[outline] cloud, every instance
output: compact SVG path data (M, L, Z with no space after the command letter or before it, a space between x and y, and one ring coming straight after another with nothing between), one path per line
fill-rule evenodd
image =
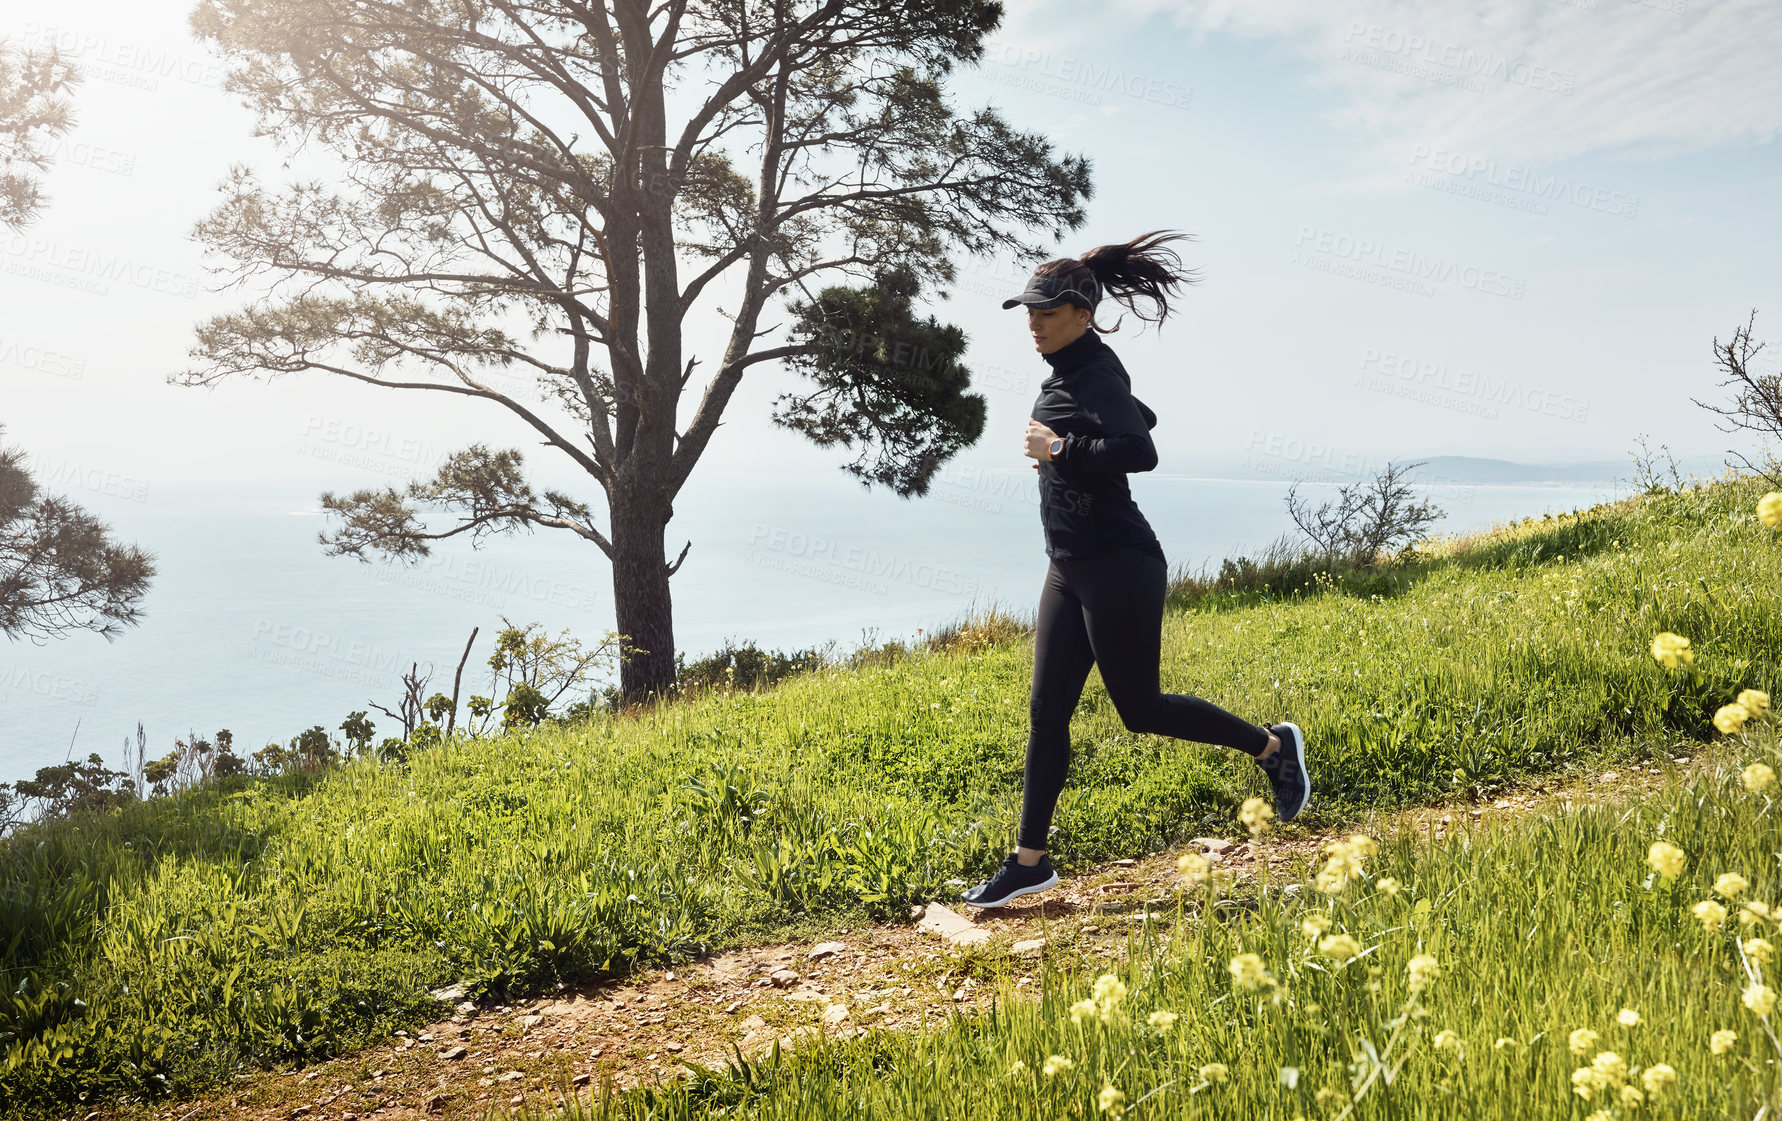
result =
M1723 146L1771 142L1782 125L1782 7L1769 0L1512 0L1485 5L1392 0L1336 5L1320 0L1107 0L1130 18L1105 23L1133 28L1164 20L1201 41L1226 36L1279 43L1309 66L1305 82L1337 100L1328 120L1357 141L1357 156L1373 167L1401 164L1414 145L1425 145L1487 158L1540 163L1600 154L1637 158L1664 157Z

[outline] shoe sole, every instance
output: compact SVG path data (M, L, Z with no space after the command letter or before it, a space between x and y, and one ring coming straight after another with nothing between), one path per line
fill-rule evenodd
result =
M1282 817L1282 821L1290 821L1298 815L1309 801L1312 790L1309 774L1305 764L1303 733L1297 725L1290 722L1284 722L1275 727L1291 729L1294 754L1303 783L1303 795L1299 804L1292 813Z
M1054 871L1046 881L1032 886L1017 889L1005 896L993 901L969 901L961 900L969 906L985 909L1001 906L1021 896L1038 893L1057 885L1059 881L1058 875Z

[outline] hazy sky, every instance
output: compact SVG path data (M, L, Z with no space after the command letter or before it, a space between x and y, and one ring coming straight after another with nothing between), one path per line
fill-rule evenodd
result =
M1782 248L1782 165L1774 139L1782 109L1782 8L1763 3L1634 0L1498 3L1014 3L983 64L954 83L961 105L996 102L1013 121L1092 159L1096 186L1087 225L1059 247L1070 254L1161 226L1193 232L1187 256L1205 275L1164 330L1111 337L1159 418L1160 473L1191 473L1265 456L1290 471L1299 447L1366 456L1469 454L1553 462L1624 457L1638 431L1683 453L1719 453L1727 444L1688 398L1715 393L1710 347L1759 307L1758 334L1782 332L1776 261ZM201 319L245 298L218 291L190 234L234 161L249 162L274 181L289 174L186 27L187 3L164 0L12 0L0 31L20 43L60 42L86 66L75 131L59 145L46 215L26 233L0 239L0 419L56 490L132 488L225 476L337 487L392 481L391 464L424 470L473 438L525 449L544 473L567 477L501 409L438 395L378 390L319 375L236 381L210 391L171 386ZM1021 283L1007 263L971 262L941 313L970 331L969 360L991 405L989 431L960 465L1021 467L1018 440L1044 368L1002 297ZM783 369L751 370L700 470L830 469L843 460L765 422L772 397L798 385ZM705 327L688 350L715 358L720 337Z

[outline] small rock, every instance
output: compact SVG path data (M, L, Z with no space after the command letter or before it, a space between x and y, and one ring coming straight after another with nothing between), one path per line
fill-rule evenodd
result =
M468 1053L467 1048L461 1045L441 1051L439 1057L444 1060L458 1060L464 1058Z
M758 1030L767 1027L766 1022L759 1014L752 1014L738 1025L740 1029L746 1032Z
M584 1072L575 1075L572 1081L573 1084L579 1086L587 1085L591 1078L590 1074Z
M604 1053L604 1048L593 1048L589 1053L589 1059L599 1059Z
M522 1020L522 1028L528 1030L543 1022L544 1016L536 1014L526 1015Z
M1133 867L1137 865L1137 860L1130 858L1122 858L1110 862L1112 866L1121 867Z
M456 1014L464 1016L474 1016L477 1012L477 1007L475 1003L468 1001L463 1001L455 1006L454 1011Z
M509 1099L509 1105L514 1106L519 1106L523 1104L525 1100L523 1094L516 1094Z
M1017 941L1011 948L1012 954L1021 955L1039 954L1044 949L1045 941L1042 937Z
M1099 932L1100 928L1095 925L1086 925L1080 928L1082 934L1094 934Z
M442 1003L456 1003L464 1000L466 993L465 986L461 983L457 983L431 990L429 995L435 1000Z
M676 981L676 974L672 971L667 971L665 974L665 980L671 982Z
M783 968L773 972L769 979L775 987L785 988L795 984L800 980L800 975L792 970Z
M837 1004L830 1004L823 1013L823 1021L830 1024L836 1024L848 1018L849 1010L845 1005Z
M664 1046L667 1051L674 1053L678 1053L683 1049L683 1045L675 1041L669 1041Z
M724 1010L725 1014L733 1014L743 1006L744 1002L740 999L732 1002L726 1006Z
M288 1116L295 1118L304 1116L312 1112L313 1107L309 1105L304 1105L293 1108L290 1112Z
M967 991L964 987L960 987L953 992L952 997L953 1002L963 1002L967 996Z
M524 1078L524 1074L516 1070L511 1070L497 1077L497 1082L507 1082L520 1080Z
M806 1002L810 1003L827 1002L827 998L822 994L813 990L805 989L800 989L786 993L784 999L790 1002Z
M925 932L938 935L946 942L953 945L964 945L990 938L990 932L976 926L972 922L946 907L933 902L926 907L918 928Z
M808 958L816 960L842 953L848 948L844 943L833 941L819 943L808 952Z
M1219 838L1200 837L1192 839L1191 843L1201 846L1204 851L1211 853L1224 853L1232 847L1232 842Z

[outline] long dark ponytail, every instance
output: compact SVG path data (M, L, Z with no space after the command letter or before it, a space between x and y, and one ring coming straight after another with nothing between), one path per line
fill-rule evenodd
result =
M1178 254L1166 243L1179 240L1193 240L1189 234L1159 230L1144 234L1127 242L1097 246L1078 258L1061 258L1044 262L1035 269L1035 274L1065 278L1068 286L1086 288L1091 277L1102 293L1115 299L1143 321L1161 324L1170 312L1169 299L1177 295L1177 285L1198 283L1199 277L1194 270L1184 267ZM1111 329L1092 322L1094 329L1107 334L1118 330L1118 323ZM1148 301L1150 314L1140 308L1139 300Z

